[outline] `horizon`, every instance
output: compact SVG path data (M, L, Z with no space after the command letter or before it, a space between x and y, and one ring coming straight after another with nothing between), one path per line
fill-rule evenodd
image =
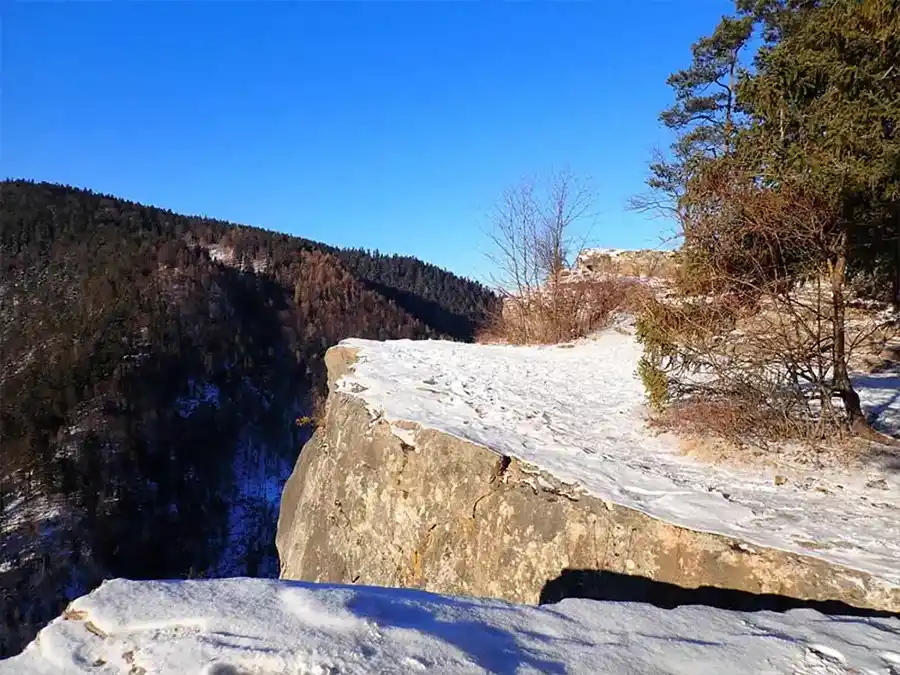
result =
M3 22L3 159L5 178L65 184L165 209L293 235L335 246L412 256L484 283L488 278L487 214L509 186L565 168L593 183L597 218L581 224L576 233L595 247L657 249L672 226L654 216L626 210L627 198L642 191L652 149L667 146L670 138L656 117L673 100L664 79L690 62L690 44L711 30L732 3L716 0L688 4L686 0L623 7L594 4L382 3L109 4L11 5Z

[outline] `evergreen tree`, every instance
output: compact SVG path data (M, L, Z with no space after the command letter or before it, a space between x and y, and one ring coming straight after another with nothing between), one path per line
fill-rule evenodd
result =
M632 198L630 207L639 211L655 210L683 221L684 215L682 199L689 181L707 161L721 157L730 152L741 117L736 95L736 88L741 71L741 54L752 34L754 19L748 15L735 18L724 17L711 35L692 44L692 61L689 67L671 74L666 83L674 90L675 103L659 115L662 124L677 134L668 156L658 152L651 163L647 183L650 193Z
M846 368L843 295L848 276L855 269L870 268L890 250L895 261L893 299L897 304L900 267L900 52L900 3L895 0L837 0L813 5L809 4L761 14L769 41L756 60L756 72L745 77L740 86L740 101L752 120L741 137L741 160L768 185L798 184L810 192L837 198L837 218L829 236L834 237L834 257L831 261L835 330L833 350L835 385L855 426L865 425L858 397L852 388ZM882 247L893 238L892 247Z
M66 186L24 181L0 181L0 474L0 496L23 495L58 505L67 518L60 524L93 567L85 586L29 568L21 568L22 591L0 599L0 659L29 639L38 626L62 610L66 587L86 591L104 576L171 577L215 572L230 533L229 502L242 487L241 452L266 452L265 463L281 479L297 457L299 436L293 423L325 389L324 351L345 337L470 339L497 300L487 288L412 258L342 250L295 237L162 210ZM231 572L246 575L253 568L275 572L273 518L250 519L243 534L261 547L247 561L229 560ZM12 644L5 640L7 603L31 617ZM55 539L35 537L32 544L67 560L82 554ZM215 403L204 402L204 390L215 390ZM267 438L265 445L248 446L250 438ZM60 576L78 571L55 564Z
M670 77L677 101L660 119L679 134L670 159L652 164L650 184L678 216L685 241L681 252L684 265L703 292L723 294L723 284L732 284L736 295L766 292L776 301L802 281L827 279L831 306L826 318L833 334L809 357L817 361L822 350L830 351L830 386L821 386L822 405L830 405L830 395L840 395L852 430L871 434L849 375L845 300L849 283L864 274L891 288L892 302L900 303L900 0L737 0L735 17L724 17L714 33L695 44L693 66ZM739 67L740 50L757 34L763 39L750 68ZM789 207L791 200L809 216L801 242Z
M896 0L838 0L824 3L756 8L769 40L757 58L755 75L743 79L739 99L754 120L744 137L742 153L762 178L773 184L789 180L840 198L842 231L847 243L848 266L851 272L874 271L891 284L890 299L900 309L900 64L900 3Z

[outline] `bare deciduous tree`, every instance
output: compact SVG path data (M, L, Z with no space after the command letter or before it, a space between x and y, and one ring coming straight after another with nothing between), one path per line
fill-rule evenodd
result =
M501 201L491 215L488 236L494 249L487 254L496 269L491 280L505 295L528 296L568 268L572 254L577 254L583 247L586 236L577 237L574 230L577 224L590 218L594 197L589 180L578 178L568 171L553 173L543 186L532 180L526 180L506 191Z
M600 327L626 298L631 284L615 279L574 279L567 275L572 259L582 252L587 236L576 231L590 219L594 198L589 181L564 171L552 174L544 184L526 181L508 190L492 215L488 236L494 248L488 255L496 270L491 279L503 298L503 308L489 334L516 342L558 342L576 338Z

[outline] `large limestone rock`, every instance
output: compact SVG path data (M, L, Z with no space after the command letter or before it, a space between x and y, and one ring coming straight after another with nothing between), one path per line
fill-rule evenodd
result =
M573 273L584 275L594 275L611 274L638 277L655 277L665 279L672 279L677 271L677 256L674 251L666 250L641 249L637 250L597 249L587 248L580 252L575 262Z
M282 579L413 587L443 593L495 597L526 604L568 595L643 600L676 604L684 599L683 588L709 587L733 591L723 601L710 589L704 597L713 604L752 608L760 599L748 594L773 594L806 600L837 601L856 607L900 612L900 589L881 578L819 558L747 543L732 537L691 530L602 499L579 493L547 474L517 460L441 432L374 416L362 398L333 385L354 364L355 350L337 346L327 353L331 389L324 423L303 450L284 491L277 535Z

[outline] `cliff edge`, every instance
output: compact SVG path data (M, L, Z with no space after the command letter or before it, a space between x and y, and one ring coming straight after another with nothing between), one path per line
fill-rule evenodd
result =
M283 493L277 541L283 579L410 587L457 595L484 596L529 604L571 596L649 601L668 606L698 602L743 609L783 608L795 601L829 601L843 607L900 612L900 483L895 472L874 466L866 474L817 470L806 479L777 484L772 474L705 465L680 453L675 439L650 433L643 423L643 394L634 372L640 349L629 331L618 329L572 345L533 347L464 344L435 341L345 341L327 352L330 391L323 424L304 448ZM861 390L864 402L887 409L886 390L875 385Z

